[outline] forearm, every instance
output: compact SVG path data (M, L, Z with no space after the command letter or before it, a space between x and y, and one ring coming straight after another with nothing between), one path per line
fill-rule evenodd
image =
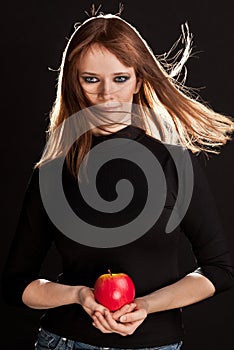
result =
M180 280L170 285L160 289L141 298L146 302L148 313L152 313L186 306L195 303L212 296L216 290L213 285L207 278L200 274L196 273L191 273L186 276Z
M38 279L30 283L25 289L22 296L23 303L32 308L39 309L46 309L75 303L79 303L79 291L85 286L73 286L65 285L57 283L42 279Z

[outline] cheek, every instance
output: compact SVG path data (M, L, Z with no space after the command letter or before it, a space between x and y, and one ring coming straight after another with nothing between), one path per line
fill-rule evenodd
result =
M80 79L80 85L82 92L86 98L90 101L92 101L95 95L92 92L92 86L89 90L91 91L88 91L87 85L84 85L82 81Z
M122 97L125 102L126 102L132 99L136 89L136 84L130 84L132 85L127 85L122 87L119 91L119 93Z
M88 92L83 89L83 93L86 99L87 99L90 104L94 104L96 100L96 95L92 93Z
M122 100L125 102L130 102L132 101L135 90L131 89L131 90L128 89L124 90L124 88L121 92Z

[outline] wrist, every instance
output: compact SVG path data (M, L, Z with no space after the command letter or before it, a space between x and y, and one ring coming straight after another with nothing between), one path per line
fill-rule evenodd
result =
M161 311L160 309L159 300L160 300L157 296L157 292L155 292L144 296L141 298L139 299L142 299L144 303L147 313L148 314L156 312Z
M81 291L85 288L87 287L85 286L73 286L75 287L71 287L73 288L72 295L73 303L77 304L81 304Z
M149 304L146 296L142 297L140 297L135 300L136 302L138 301L146 311L147 315L150 313L149 310Z
M83 298L83 293L84 289L85 289L89 288L85 286L76 286L75 296L76 300L75 303L78 304L82 304Z

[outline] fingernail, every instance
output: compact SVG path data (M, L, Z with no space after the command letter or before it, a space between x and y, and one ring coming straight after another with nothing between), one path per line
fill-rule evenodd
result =
M122 316L120 319L120 321L126 321L126 316Z

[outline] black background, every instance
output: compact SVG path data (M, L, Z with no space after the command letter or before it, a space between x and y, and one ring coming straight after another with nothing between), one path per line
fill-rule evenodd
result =
M88 16L83 12L90 9L91 1L45 1L26 0L22 1L8 1L1 12L1 103L1 157L2 161L1 202L1 271L17 224L26 185L34 164L45 143L45 131L48 120L48 114L54 100L57 73L49 70L48 67L55 69L59 68L62 52L75 22L83 21ZM133 0L125 0L122 17L135 26L150 45L155 54L161 54L169 50L181 33L180 25L187 21L194 36L194 52L198 53L186 64L188 71L187 85L196 88L202 88L199 95L217 111L233 116L234 43L232 2L197 1L192 3L188 1L172 1L156 2L152 0L137 2ZM183 350L204 350L233 349L234 299L234 290L231 289L203 302L184 308L184 320L186 332ZM232 140L222 148L222 153L218 156L212 156L207 165L206 170L225 229L234 261L234 243L233 230L234 224L233 205L234 187L233 189L234 167L233 163L234 145ZM28 309L20 309L5 305L1 299L1 313L0 318L3 323L1 327L0 348L6 350L20 349L32 350L38 328L41 311ZM54 274L60 263L54 250L49 255L44 267L50 277ZM118 1L102 1L102 12L118 13ZM193 263L188 248L180 259L189 266ZM101 2L93 2L98 6Z

